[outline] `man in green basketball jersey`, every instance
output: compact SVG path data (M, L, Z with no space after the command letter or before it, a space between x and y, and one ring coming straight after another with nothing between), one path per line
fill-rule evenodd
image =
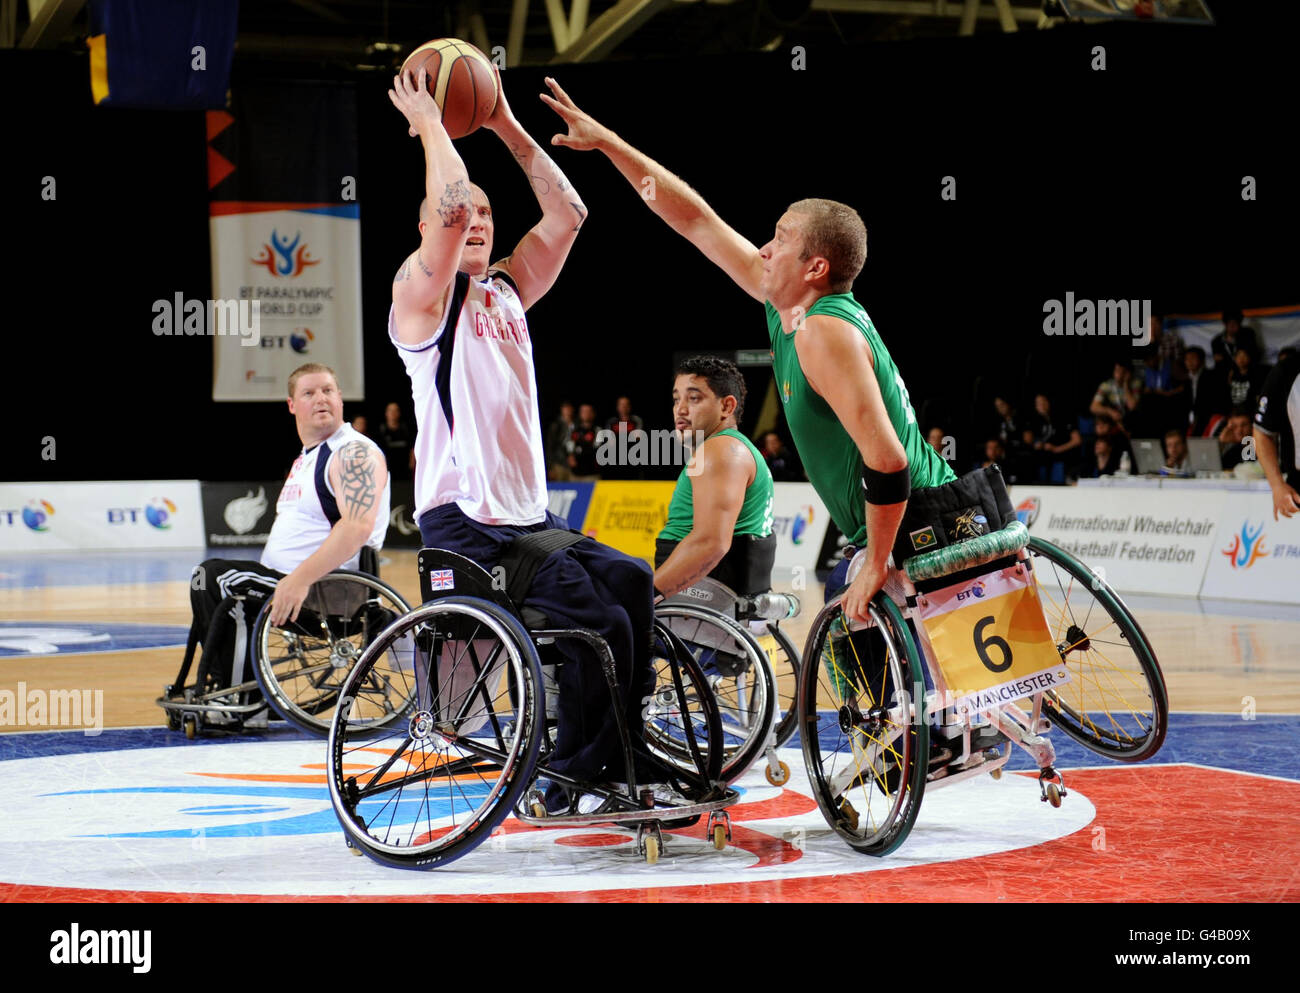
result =
M729 226L687 184L581 111L557 84L554 97L541 96L568 124L568 135L556 135L551 143L581 150L600 149L639 192L652 181L655 195L645 201L651 209L725 271L746 293L765 304L778 387L794 441L809 478L835 522L854 548L869 549L864 566L844 594L843 611L849 620L865 620L868 603L884 584L890 554L911 488L937 486L955 479L954 473L922 437L902 379L872 323L849 291L866 258L866 229L854 209L827 199L794 202L777 222L774 237L760 250ZM828 599L844 585L851 549L826 585Z
M708 575L745 596L768 590L775 551L773 524L773 480L765 461L751 442L736 430L746 393L741 371L730 361L710 356L693 356L679 363L672 395L674 427L693 453L676 484L665 525L656 542L655 589L669 597Z

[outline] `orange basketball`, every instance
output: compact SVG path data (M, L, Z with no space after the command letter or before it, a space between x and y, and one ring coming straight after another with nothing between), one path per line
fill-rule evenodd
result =
M409 71L414 79L422 66L426 73L428 90L441 109L443 124L449 136L454 139L470 134L483 124L495 110L498 94L496 78L490 61L473 45L460 39L445 38L431 41L419 46L404 61L401 72Z

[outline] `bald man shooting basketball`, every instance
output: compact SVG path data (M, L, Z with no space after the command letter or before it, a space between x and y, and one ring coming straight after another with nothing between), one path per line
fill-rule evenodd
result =
M490 265L494 228L492 209L485 192L473 184L446 131L421 69L417 77L397 76L390 96L422 143L426 159L425 198L419 217L420 242L395 275L388 333L411 377L417 421L415 503L423 544L458 552L491 571L504 557L532 544L540 531L568 531L566 522L548 512L544 452L537 398L532 331L524 313L552 287L586 216L586 206L560 170L516 121L502 92L485 126L501 138L529 178L543 216L505 259ZM644 729L640 702L654 688L650 649L653 614L653 577L648 565L584 537L571 536L573 543L545 555L526 594L506 585L516 604L540 609L554 626L593 629L607 641L616 663L630 729ZM566 639L559 648L573 664L559 666L558 735L547 768L585 782L622 778L622 752L610 697L591 647ZM579 801L552 782L545 802L553 813Z
M851 545L867 551L865 564L844 595L843 611L851 620L865 620L868 603L884 584L890 555L911 489L942 485L957 477L922 437L902 379L873 324L850 291L866 259L866 228L853 208L830 200L803 200L793 203L777 222L773 238L760 249L729 227L689 185L579 109L557 84L553 96L541 96L568 124L568 134L555 136L551 143L580 150L601 150L638 191L652 178L656 195L644 202L660 217L714 262L745 292L765 305L776 376L790 429L809 479ZM826 585L828 599L844 585L848 569L848 554Z

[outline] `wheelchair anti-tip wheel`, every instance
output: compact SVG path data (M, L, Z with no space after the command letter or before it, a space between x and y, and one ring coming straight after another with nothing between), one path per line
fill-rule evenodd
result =
M805 763L816 801L829 825L854 849L875 856L887 855L903 843L915 822L924 792L930 732L921 715L923 701L910 698L923 683L920 655L896 605L881 593L868 606L872 628L847 633L838 600L821 610L810 631L800 671L799 724Z
M733 620L710 609L683 604L664 604L657 609L655 617L681 639L702 671L717 703L722 724L723 750L722 781L729 783L738 779L764 751L773 732L776 691L768 656L748 630ZM661 677L657 683L657 694L665 684Z
M514 615L487 600L455 596L426 603L387 628L366 650L345 683L330 731L327 776L333 807L351 843L377 861L394 867L426 869L446 864L472 851L507 816L533 777L544 720L540 665L535 647ZM355 702L375 683L394 687L400 699L412 700L410 712L400 721L378 729L366 710L354 719Z
M328 733L342 685L357 660L385 627L411 610L402 597L389 585L364 573L341 571L327 574L312 585L296 620L277 626L270 622L270 599L257 616L253 636L255 677L265 699L279 715L305 732L323 737ZM367 720L376 726L402 719L412 702L393 685L373 675L364 685L356 686L351 717L358 727Z
M1168 726L1168 701L1163 677L1149 641L1126 606L1101 578L1061 548L1033 536L1028 546L1041 605L1058 651L1072 678L1070 682L1045 694L1042 712L1060 729L1092 751L1121 761L1137 761L1151 757L1162 745Z

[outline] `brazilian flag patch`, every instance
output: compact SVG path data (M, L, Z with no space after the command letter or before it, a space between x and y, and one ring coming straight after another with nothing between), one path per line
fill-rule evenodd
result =
M932 526L909 532L909 536L913 549L919 551L931 547L937 543L937 539Z

